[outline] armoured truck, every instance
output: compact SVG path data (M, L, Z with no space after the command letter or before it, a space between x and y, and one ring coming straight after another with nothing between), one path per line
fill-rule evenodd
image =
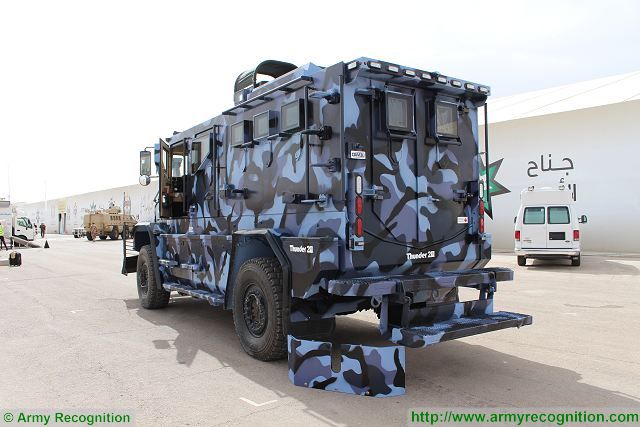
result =
M119 236L127 237L127 233L133 228L137 221L134 217L128 214L124 214L120 208L112 204L108 209L102 209L94 211L84 215L83 222L84 233L89 241L99 238L104 241L108 237L113 240L117 240ZM74 228L74 237L78 236Z
M140 303L146 310L167 307L172 292L194 297L231 311L242 348L251 356L264 361L288 357L290 381L299 386L373 396L391 396L405 393L405 347L418 348L461 337L531 324L531 315L493 310L497 283L512 280L513 272L505 268L485 268L491 256L491 240L484 228L485 177L480 175L480 161L487 148L479 146L478 117L490 93L490 87L437 73L366 58L324 67L309 64L299 67L279 61L266 61L237 77L233 106L212 119L159 141L154 155L159 177L158 208L159 220L134 226L131 241L125 241L122 273L136 273ZM335 317L363 310L373 310L379 319L379 332L388 345L370 346L356 340L341 344L333 339ZM141 184L150 183L152 153L144 150L141 155ZM460 287L478 290L476 300L461 301Z

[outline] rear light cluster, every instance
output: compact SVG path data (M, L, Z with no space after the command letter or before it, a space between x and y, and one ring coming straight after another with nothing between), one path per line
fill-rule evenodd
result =
M521 237L521 233L520 230L516 230L515 233L515 239L516 241L520 241Z
M363 222L362 218L363 208L363 199L362 195L363 183L363 179L361 175L355 175L355 188L356 192L355 205L355 212L356 216L355 221L355 233L357 237L363 237Z
M575 241L579 241L580 239L580 231L578 230L573 230L573 240Z
M484 215L485 211L484 202L481 198L479 204L479 233L481 233L481 234L485 232L485 222Z

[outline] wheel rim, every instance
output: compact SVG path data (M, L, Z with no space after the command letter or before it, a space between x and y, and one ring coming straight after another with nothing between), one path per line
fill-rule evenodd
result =
M148 290L148 274L147 267L146 263L144 264L143 264L141 269L138 273L138 280L140 292L142 295L146 295Z
M265 332L267 321L267 312L264 295L261 289L255 285L250 285L246 292L243 301L243 311L245 323L248 330L254 337L261 337Z

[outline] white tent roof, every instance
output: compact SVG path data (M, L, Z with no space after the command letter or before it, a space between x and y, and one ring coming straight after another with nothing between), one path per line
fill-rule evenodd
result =
M636 100L640 100L640 71L618 75L562 86L493 99L489 98L489 122L493 123L524 118L577 110ZM479 114L480 124L484 123L483 115Z

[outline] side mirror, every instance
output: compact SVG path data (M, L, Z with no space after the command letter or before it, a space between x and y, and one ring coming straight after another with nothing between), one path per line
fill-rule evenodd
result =
M139 184L143 186L148 186L151 180L149 176L147 175L141 175L139 178Z
M151 154L153 154L149 151L143 150L145 151L140 151L140 176L145 176L150 177L151 175L151 160L152 162Z
M581 223L587 223L588 221L587 217L586 215L582 215L578 218L578 222Z
M514 221L514 225L517 221L517 216L513 218L515 219L512 221Z

